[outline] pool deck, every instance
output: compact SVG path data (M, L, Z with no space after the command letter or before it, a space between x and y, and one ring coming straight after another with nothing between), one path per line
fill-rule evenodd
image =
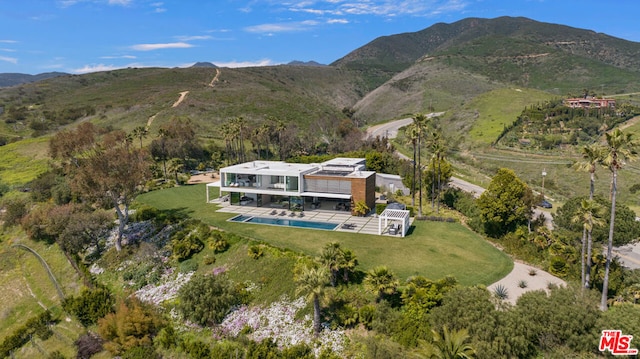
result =
M309 221L338 223L339 224L335 231L366 234L378 235L378 217L374 215L370 215L363 217L353 216L348 213L336 211L322 210L304 210L304 217L298 217L299 211L293 212L297 215L290 218L291 210L285 210L286 215L282 216L279 214L284 210L276 210L277 214L271 214L274 208L264 207L231 205L227 202L214 202L221 207L217 212L240 214L259 217L290 219ZM385 231L382 235L397 237L402 237L399 235L391 235Z

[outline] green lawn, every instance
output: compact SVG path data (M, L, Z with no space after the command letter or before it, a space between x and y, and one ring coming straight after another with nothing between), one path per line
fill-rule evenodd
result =
M378 265L388 265L400 278L405 279L412 275L420 274L432 279L439 279L446 275L454 275L463 285L488 284L493 283L510 272L513 266L511 259L479 236L458 223L417 222L407 237L400 238L372 235L255 225L227 222L233 215L226 213L218 213L216 205L205 203L205 185L191 185L147 193L139 196L136 202L147 204L162 210L168 210L199 219L208 224L280 247L314 256L318 255L325 244L332 241L336 241L346 248L352 249L358 257L361 269L366 270Z

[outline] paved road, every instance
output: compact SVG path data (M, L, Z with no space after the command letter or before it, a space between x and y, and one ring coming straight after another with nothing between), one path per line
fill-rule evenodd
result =
M381 136L379 137L396 138L399 128L409 125L413 122L413 118L407 118L403 119L397 120L374 126L369 127L366 132L367 132L368 136L372 137ZM432 113L426 114L427 118L430 118L443 115L445 112L438 112L436 113Z

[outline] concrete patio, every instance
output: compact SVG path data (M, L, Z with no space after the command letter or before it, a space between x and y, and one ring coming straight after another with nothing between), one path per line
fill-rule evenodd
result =
M356 233L378 235L378 220L377 216L373 215L362 217L353 216L348 213L338 211L322 210L305 210L303 217L299 217L300 212L296 210L294 217L290 217L291 210L276 210L270 207L257 207L253 205L240 206L238 205L230 205L229 202L221 202L213 200L212 202L222 207L216 211L219 212L239 214L260 217L276 217L308 221L335 223L339 224L335 231ZM401 234L393 235L384 230L383 235L401 238ZM279 216L282 211L286 213L284 216ZM278 214L272 214L274 210Z

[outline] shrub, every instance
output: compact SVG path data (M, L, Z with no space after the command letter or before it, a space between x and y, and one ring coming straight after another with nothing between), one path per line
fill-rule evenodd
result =
M216 259L214 256L209 256L209 255L204 258L203 263L206 265L210 265L215 263Z
M134 297L120 303L116 311L107 315L98 321L98 329L100 334L105 340L104 347L113 354L119 355L124 353L130 349L139 346L150 346L154 337L163 325L163 321L151 306L146 305Z
M103 341L99 336L94 333L89 332L89 333L80 336L74 343L77 348L77 359L88 359L95 354L100 353L103 349Z
M254 245L251 245L248 249L248 255L252 258L257 260L258 259L264 255L263 247L260 245L256 245L258 244Z
M70 297L63 299L62 306L64 310L74 315L79 320L81 324L87 327L96 323L99 319L112 312L115 301L114 297L108 289L103 287L99 287L95 289L84 289L78 297Z
M493 292L496 297L502 300L504 300L508 299L509 295L508 296L508 291L506 287L500 284L499 284L494 288Z
M177 308L184 317L200 325L211 325L220 323L228 313L232 307L240 303L240 298L238 290L235 287L224 275L196 275L186 284L179 290L179 303Z
M148 346L138 346L128 349L121 357L121 359L161 359L162 357L155 350L153 346L146 345Z
M157 209L153 207L147 205L143 205L135 209L137 210L133 216L133 220L137 222L147 221L150 220L154 220L159 217L160 217L160 211Z
M523 280L521 280L518 282L518 286L521 288L525 288L529 286L528 285L527 281Z

